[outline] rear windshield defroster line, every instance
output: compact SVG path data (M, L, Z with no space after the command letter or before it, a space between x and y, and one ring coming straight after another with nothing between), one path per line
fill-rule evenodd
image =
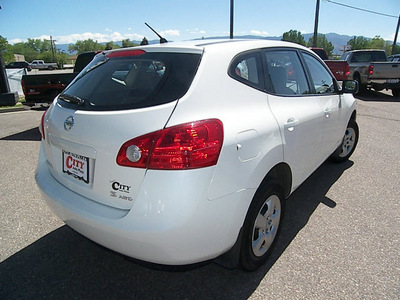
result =
M141 108L154 106L167 103L181 98L189 88L197 71L201 58L201 54L179 53L144 53L139 55L129 56L110 56L99 54L77 77L58 98L59 104L64 107L69 107L84 110L116 110ZM84 101L84 105L77 99Z

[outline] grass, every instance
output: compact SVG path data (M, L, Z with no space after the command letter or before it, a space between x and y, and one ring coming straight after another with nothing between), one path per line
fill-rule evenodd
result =
M20 102L19 102L14 106L0 106L0 110L3 109L18 108L23 107L23 104Z
M16 102L18 103L14 106L0 106L0 110L6 109L19 108L23 107L23 102L25 102L25 98L24 97L20 97L19 102Z

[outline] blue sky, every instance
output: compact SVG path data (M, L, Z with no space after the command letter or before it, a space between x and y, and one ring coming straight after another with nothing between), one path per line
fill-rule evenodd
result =
M229 32L230 0L79 0L0 0L0 34L11 43L25 41L29 38L49 39L51 35L57 44L72 43L90 38L99 42L118 41L123 39L140 40L144 37L150 40L158 38L144 25L145 21L169 40L180 41L204 37L227 36ZM305 33L313 33L316 0L234 0L234 36L246 35L279 36L292 29ZM334 2L352 6L393 16L397 18L373 14L345 7L334 3L330 0L321 0L318 32L324 34L333 32L353 36L373 37L378 35L387 40L393 40L400 11L400 0L335 0Z

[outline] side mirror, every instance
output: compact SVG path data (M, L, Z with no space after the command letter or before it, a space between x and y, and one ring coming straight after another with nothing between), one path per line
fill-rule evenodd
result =
M341 93L351 93L355 94L357 93L359 89L358 82L353 80L345 80L342 82L342 86Z

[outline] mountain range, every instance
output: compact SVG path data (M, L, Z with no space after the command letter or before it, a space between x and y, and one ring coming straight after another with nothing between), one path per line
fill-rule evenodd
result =
M333 53L337 55L340 55L344 52L341 50L353 36L343 35L338 34L334 33L327 33L329 34L324 34L327 40L333 44L334 48ZM250 35L246 35L244 36L236 36L233 38L240 39L258 39L277 40L281 40L283 36L267 37L258 36ZM66 53L73 54L68 51L69 44L57 44L56 46L58 50ZM306 42L314 35L311 33L306 34L302 34ZM227 36L222 36L218 37L208 37L203 39L225 39L230 38ZM155 44L160 43L158 39L154 40L149 40L149 44ZM138 44L142 41L131 41ZM121 46L121 42L113 42L117 44ZM104 42L100 44L105 44Z

